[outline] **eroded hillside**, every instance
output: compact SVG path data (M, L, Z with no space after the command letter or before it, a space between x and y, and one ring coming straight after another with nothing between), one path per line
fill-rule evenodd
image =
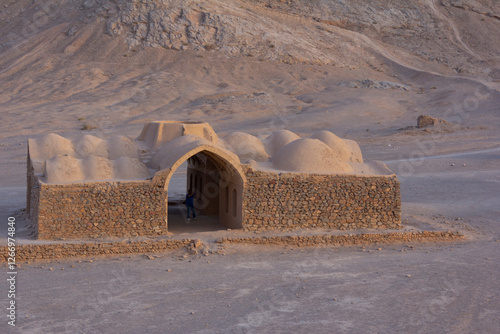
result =
M422 0L406 2L392 0L360 1L253 0L209 1L153 0L69 0L35 1L1 1L0 14L0 103L7 127L24 134L45 132L54 127L69 131L82 127L80 119L101 130L117 126L134 128L145 121L157 119L193 119L210 121L222 130L243 126L254 132L278 125L306 133L319 127L329 129L339 134L355 137L388 134L413 123L418 114L425 113L444 118L453 104L475 94L477 89L489 92L480 94L474 116L459 121L467 125L496 122L496 103L494 99L500 76L500 40L493 32L500 31L500 5L494 0ZM352 121L353 114L358 117L357 123Z

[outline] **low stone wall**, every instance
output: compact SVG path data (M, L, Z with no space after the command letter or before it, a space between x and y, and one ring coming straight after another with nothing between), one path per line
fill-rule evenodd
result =
M149 180L144 181L133 181L78 183L63 185L46 184L39 181L32 191L32 200L30 216L37 228L37 238L42 239L55 239L62 238L67 239L108 236L112 237L155 236L167 234L167 212L166 193L162 185L155 185Z
M350 229L371 228L383 228L396 229L401 227L401 210L400 185L395 175L389 176L326 175L320 174L277 173L257 171L248 168L246 175L248 182L244 190L243 203L243 228L247 230L291 229L310 228Z
M342 235L327 235L297 236L282 236L260 237L228 237L217 240L218 243L239 244L239 243L261 245L286 245L300 247L305 247L326 245L335 246L370 245L393 243L424 242L437 242L444 241L463 240L465 237L458 232L444 231L417 231L414 232L369 233Z
M115 255L137 253L152 253L172 250L189 246L193 241L188 239L180 240L167 240L146 241L101 242L87 243L66 243L50 244L28 245L18 245L16 248L16 262L25 261L51 259L84 256ZM7 246L0 246L0 262L7 262L8 253Z
M463 240L464 236L458 232L442 231L417 231L411 232L369 233L341 235L332 235L328 234L299 236L295 235L273 236L231 237L222 238L214 241L219 244L235 244L276 245L287 245L297 247L326 246L340 246L420 242L442 242ZM29 245L17 245L16 250L16 262L56 259L71 257L127 254L140 253L153 253L173 250L185 247L186 250L200 248L203 244L200 239L194 240L187 239L179 240L160 239L162 240L132 241L108 242L78 243L64 243ZM8 246L0 246L0 263L8 261Z

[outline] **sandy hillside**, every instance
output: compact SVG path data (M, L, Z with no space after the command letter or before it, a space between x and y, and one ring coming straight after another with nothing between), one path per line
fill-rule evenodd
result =
M400 128L411 125L421 112L463 124L497 126L497 92L500 76L500 40L486 37L486 32L500 30L499 5L493 1L417 1L410 4L379 0L366 5L363 1L336 2L322 1L205 1L202 5L194 1L75 1L59 0L42 5L28 1L5 2L0 12L0 63L0 103L5 137L36 135L51 132L81 134L79 130L85 123L101 132L124 131L136 136L143 121L159 119L184 119L209 121L219 133L240 128L263 136L277 129L286 128L299 133L310 133L319 128L356 139L391 134ZM468 118L453 109L465 107ZM16 145L27 137L18 137Z
M313 270L307 266L314 250L284 254L280 251L238 249L198 270L192 269L202 261L184 262L165 256L151 272L143 276L143 257L120 262L113 260L75 270L49 272L47 268L27 267L24 283L41 298L22 292L24 332L108 332L112 323L119 323L118 331L131 333L146 328L153 334L168 325L176 333L186 332L177 319L192 320L188 331L203 333L277 333L282 332L353 333L361 327L363 332L494 332L499 310L498 291L500 174L500 3L495 0L420 0L412 1L210 0L206 1L156 0L47 0L0 0L0 174L1 222L9 215L21 216L25 201L26 140L54 132L77 143L87 134L106 140L118 135L137 138L144 123L153 120L208 121L222 138L232 132L246 132L264 141L270 133L286 129L304 138L324 129L340 137L359 141L364 161L383 160L401 180L404 223L414 227L459 229L471 234L469 241L454 248L445 245L423 246L411 253L400 253L404 245L377 253L374 247L371 259L354 247L330 256L321 252ZM111 268L132 274L135 281L144 278L144 290L135 290L122 277L118 277L117 302L110 297L94 312L81 313L68 311L82 293L98 299L97 291L109 290L104 284ZM181 274L184 265L191 265L187 282L183 275L173 277L174 286L158 295L168 267ZM442 127L414 128L421 113L450 122ZM47 301L58 300L55 310L65 322L47 320ZM230 307L218 302L221 290L236 308L235 318L224 318ZM292 263L298 263L292 280L276 273ZM176 309L169 308L158 296L172 296ZM65 298L64 291L75 291L75 298ZM120 313L123 301L127 301L126 313ZM333 297L343 303L332 307ZM412 300L412 305L401 304L401 300ZM95 275L96 279L82 280L87 275ZM171 311L167 318L159 309ZM341 319L330 315L344 312ZM74 290L76 280L83 288Z

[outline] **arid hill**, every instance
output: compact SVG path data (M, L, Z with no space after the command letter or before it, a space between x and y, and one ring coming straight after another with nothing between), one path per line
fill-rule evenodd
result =
M175 119L209 121L220 134L243 130L261 138L281 129L289 129L301 135L309 135L317 130L328 130L342 137L360 140L398 134L398 129L415 125L418 115L425 114L467 127L495 128L498 124L500 65L500 41L493 32L500 31L500 5L492 0L395 1L391 0L363 1L266 1L234 0L184 1L62 0L41 2L21 1L2 1L0 10L0 107L2 111L3 135L16 141L44 133L56 132L74 138L86 130L99 137L118 132L134 137L146 121ZM17 158L26 151L18 147L10 153Z

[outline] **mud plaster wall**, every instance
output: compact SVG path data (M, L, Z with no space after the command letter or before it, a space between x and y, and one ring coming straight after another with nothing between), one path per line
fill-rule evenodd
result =
M196 213L203 215L218 215L219 211L219 190L218 192L219 176L217 170L196 169L196 167L188 167L187 174L187 188L192 190L196 194L195 205Z
M39 182L32 190L30 217L37 226L37 234L39 239L75 238L105 236L119 237L163 235L167 233L167 225L166 220L167 214L166 193L162 185L155 185L150 181L132 181L83 183L63 185L49 185Z
M219 211L219 219L226 227L238 229L243 227L242 222L242 204L243 186L242 182L236 174L232 174L230 178L226 179L219 183L220 202Z
M399 228L401 223L401 210L400 187L399 182L395 176L377 176L331 175L287 173L279 174L248 169L246 175L248 182L244 190L243 205L243 227L247 230L263 230L279 228L293 229L298 228L319 228L342 229L377 228Z
M187 172L187 182L188 188L192 188L197 194L195 205L196 211L206 215L218 215L219 223L228 228L242 228L242 203L241 198L243 191L243 181L236 171L232 170L227 164L222 161L216 161L211 157L205 155L203 159L190 159ZM195 157L202 155L198 153Z

